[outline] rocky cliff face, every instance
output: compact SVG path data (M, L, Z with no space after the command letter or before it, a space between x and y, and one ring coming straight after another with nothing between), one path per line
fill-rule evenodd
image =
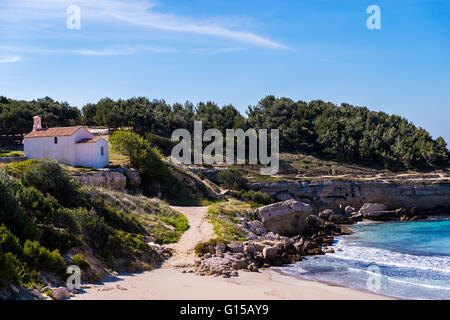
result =
M224 196L220 194L220 190L213 182L206 179L203 180L198 177L195 173L200 171L195 171L191 169L187 170L182 166L176 165L172 163L166 163L171 169L172 175L188 190L191 196L195 198L200 197L206 197L212 199L218 199Z
M248 186L254 190L258 190L267 193L280 201L284 201L290 199L294 199L311 204L314 210L320 211L326 209L338 209L341 204L343 208L348 205L358 208L367 202L381 203L385 204L390 209L396 209L402 207L409 209L415 207L417 212L424 213L450 212L450 183L426 183L404 184L385 182L362 182L330 181L328 182L300 182L278 183L252 183Z
M74 178L78 179L82 184L105 188L105 189L114 191L118 191L122 192L135 190L139 187L140 183L140 179L139 175L137 171L133 169L118 168L116 169L103 169L94 171L84 172L74 172L73 174Z

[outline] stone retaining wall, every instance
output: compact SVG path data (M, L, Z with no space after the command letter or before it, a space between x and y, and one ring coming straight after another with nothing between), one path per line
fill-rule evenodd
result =
M6 164L14 162L21 162L27 160L27 157L0 157L0 163L6 163Z
M72 175L77 179L84 185L90 185L103 188L114 191L126 192L129 191L135 191L139 188L140 184L140 177L137 170L133 169L121 168L115 169L102 169L94 170L87 172L73 172Z

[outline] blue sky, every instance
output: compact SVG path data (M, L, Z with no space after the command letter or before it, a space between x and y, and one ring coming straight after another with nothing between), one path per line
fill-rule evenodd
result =
M320 99L337 103L345 102L400 115L429 130L434 137L442 136L450 143L450 0L444 0L314 0L240 0L147 0L1 0L0 8L0 95L18 99L33 99L47 96L80 107L103 97L124 98L139 96L165 99L168 103L212 100L222 105L233 103L242 112L268 94L304 100ZM381 8L381 30L370 30L366 27L367 7L374 4ZM81 9L81 30L71 30L66 27L68 5L78 5Z

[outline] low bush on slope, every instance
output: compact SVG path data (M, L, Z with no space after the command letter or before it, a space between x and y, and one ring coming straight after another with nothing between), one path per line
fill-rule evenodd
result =
M0 286L11 284L20 284L25 285L41 283L47 272L57 277L63 282L67 265L81 259L66 256L75 247L90 253L106 268L119 271L136 271L151 267L161 260L160 256L147 245L147 236L154 235L161 243L176 241L188 227L184 216L175 212L165 205L143 197L133 197L118 193L112 195L92 188L82 187L57 162L50 160L29 162L0 171ZM8 172L14 173L12 177Z
M150 235L156 238L156 242L163 244L177 242L182 234L190 227L185 216L173 210L165 203L157 199L152 199L142 196L137 196L127 195L120 193L97 189L90 190L96 195L92 198L100 199L101 203L107 204L108 206L116 208L122 212L127 216L133 219Z

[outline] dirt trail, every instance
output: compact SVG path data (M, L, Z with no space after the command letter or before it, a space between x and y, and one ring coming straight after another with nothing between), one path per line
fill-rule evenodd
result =
M201 241L206 241L214 237L214 232L211 224L206 220L207 208L209 207L176 207L172 206L171 208L183 214L187 218L190 228L183 234L178 242L167 246L168 247L174 249L174 255L162 265L163 268L180 267L186 267L193 266L194 260L194 248L197 243Z

